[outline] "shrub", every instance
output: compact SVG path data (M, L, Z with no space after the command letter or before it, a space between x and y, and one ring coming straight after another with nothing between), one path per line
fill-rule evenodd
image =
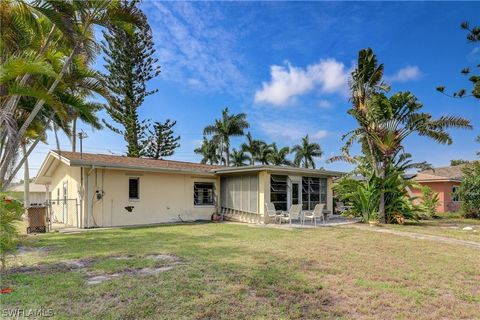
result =
M0 194L0 249L1 271L4 274L6 267L6 259L8 255L14 253L16 250L19 239L19 235L16 223L22 220L23 208L22 204L17 200L12 198L5 194Z
M463 170L464 175L463 180L460 186L459 195L462 202L462 209L466 217L476 218L480 218L480 160L472 163L465 166Z
M379 194L378 181L374 176L370 176L366 181L358 181L347 176L340 179L334 186L334 190L339 200L352 205L352 209L348 210L348 214L355 216L361 217L363 222L378 220L378 214L377 214L379 202Z
M422 193L422 204L421 206L422 212L425 216L429 218L433 218L437 217L437 207L439 202L439 198L438 193L434 192L430 187L426 186L421 186L420 189Z

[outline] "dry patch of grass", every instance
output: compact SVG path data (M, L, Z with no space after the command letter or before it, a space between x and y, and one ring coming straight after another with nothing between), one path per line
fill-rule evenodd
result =
M416 222L409 222L404 225L389 225L390 228L401 231L415 232L425 234L445 237L463 240L478 242L480 243L480 220L470 219L449 219L441 218L439 219L423 220ZM471 230L462 230L466 227L473 229Z
M17 264L29 266L41 263L53 264L78 259L91 259L96 262L89 266L91 272L115 273L130 268L149 268L157 265L143 258L149 255L171 254L181 258L183 265L165 272L142 276L123 275L98 284L85 286L85 275L77 270L48 273L14 273L2 278L2 285L13 287L15 291L11 294L1 296L2 308L53 308L57 318L108 319L114 318L131 319L149 318L154 319L206 319L299 318L400 319L477 318L480 307L480 286L479 251L466 247L413 239L349 228L327 228L292 231L251 227L231 224L194 224L98 231L78 234L50 234L38 236L35 245L49 250L26 252L17 258ZM121 256L133 257L125 260L112 258Z

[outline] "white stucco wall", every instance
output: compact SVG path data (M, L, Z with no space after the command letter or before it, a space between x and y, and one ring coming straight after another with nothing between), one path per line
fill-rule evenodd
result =
M92 212L90 226L120 226L150 224L181 221L179 215L183 221L204 220L210 220L212 214L216 210L215 206L194 206L194 182L214 182L217 198L220 189L218 177L190 174L141 172L121 170L95 169L89 176L91 187L89 193L91 210L85 210ZM139 177L139 200L130 200L128 193L129 181L131 177ZM103 191L103 197L99 201L95 196L95 190ZM124 207L133 206L132 212L128 212Z

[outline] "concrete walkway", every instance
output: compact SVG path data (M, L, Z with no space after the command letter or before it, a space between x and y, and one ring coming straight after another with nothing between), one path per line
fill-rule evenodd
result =
M412 232L394 230L386 228L362 225L349 226L349 227L368 231L382 233L390 234L417 239L435 241L443 243L461 245L475 248L480 249L480 242L469 241L439 236Z

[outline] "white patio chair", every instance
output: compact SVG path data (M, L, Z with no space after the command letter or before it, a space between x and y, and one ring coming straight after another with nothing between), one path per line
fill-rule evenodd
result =
M273 203L265 203L265 217L268 217L268 222L266 223L270 223L271 219L273 219L275 223L276 223L280 216L280 214L278 214Z
M304 225L305 223L305 219L311 219L312 223L316 226L316 222L317 218L321 218L324 224L325 221L323 211L325 204L316 204L313 211L309 212L305 212L303 218L302 224Z
M280 223L283 221L288 221L291 225L292 221L292 220L296 220L300 219L301 213L301 205L296 204L291 206L288 212L282 212L282 214L280 217Z

